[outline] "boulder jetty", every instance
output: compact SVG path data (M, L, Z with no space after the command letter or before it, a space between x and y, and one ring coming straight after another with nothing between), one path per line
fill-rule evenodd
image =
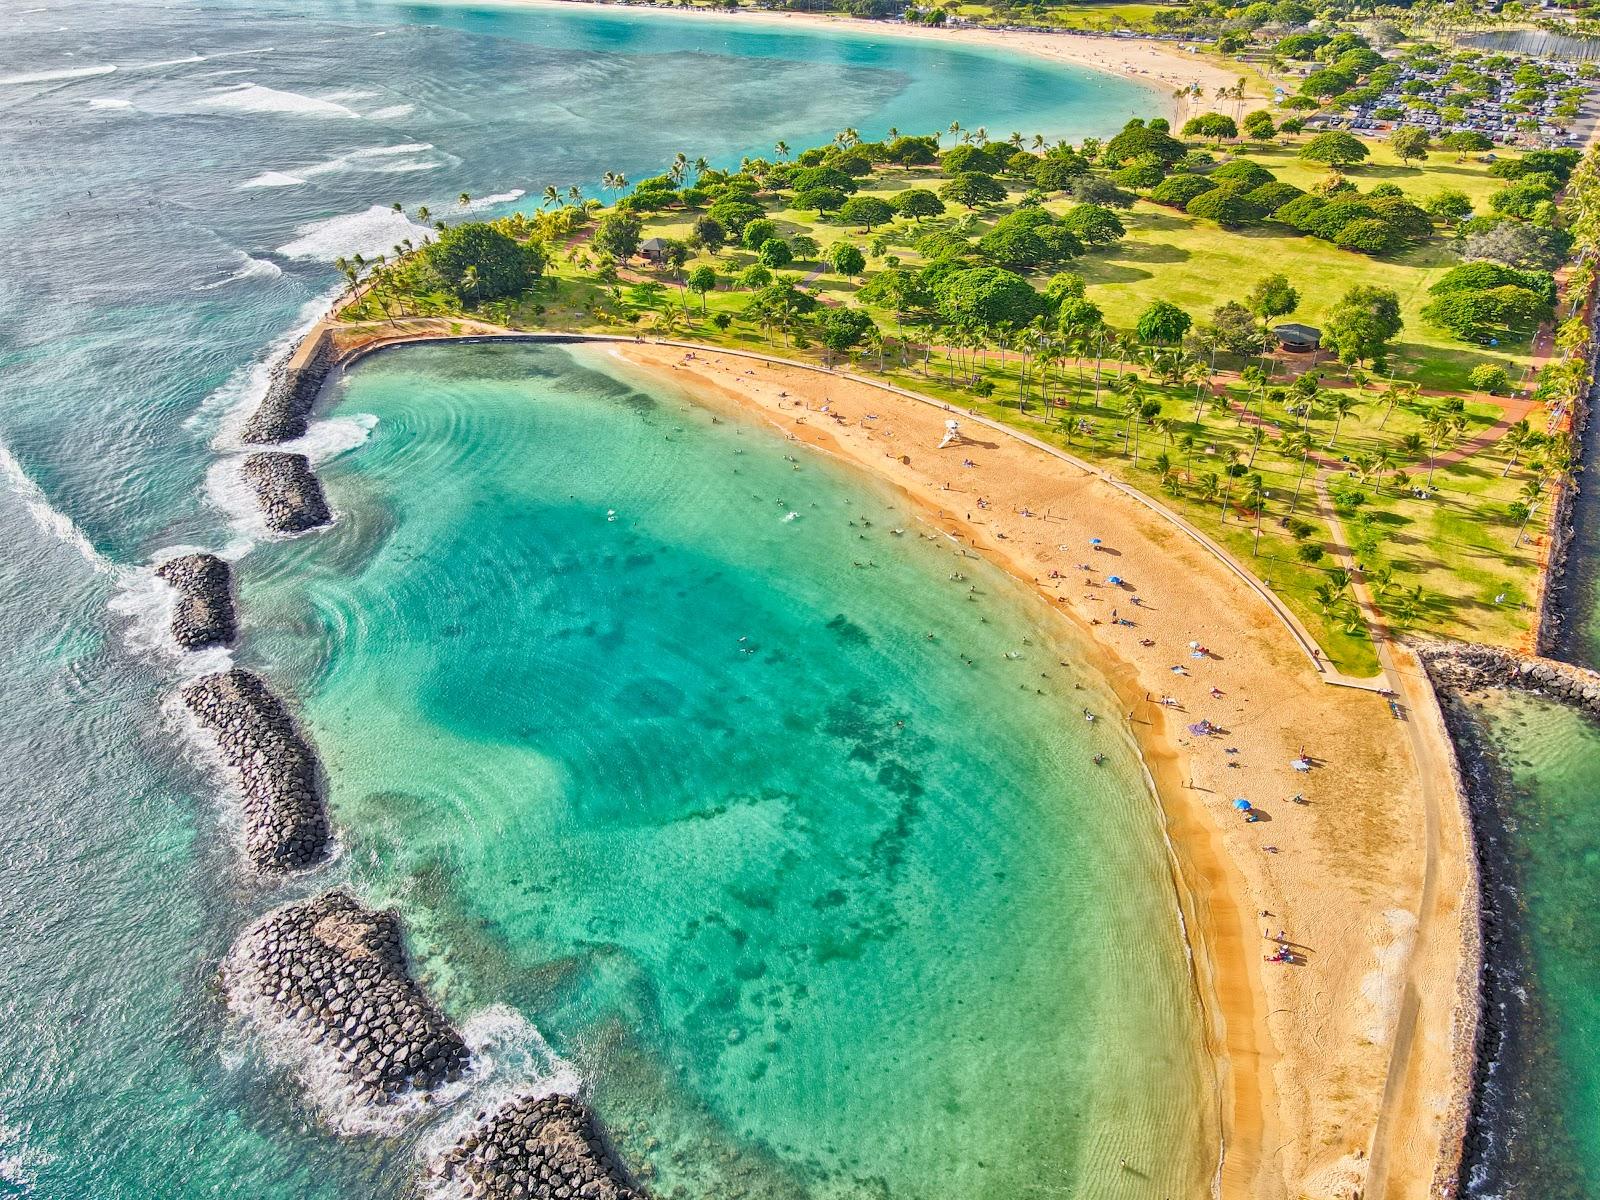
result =
M335 890L270 912L240 937L223 968L222 984L235 1009L261 1018L294 1041L314 1074L338 1080L340 1091L359 1105L382 1106L407 1093L425 1094L462 1076L470 1058L463 1040L410 976L397 914L366 908L344 891Z
M297 729L284 706L257 675L237 668L200 677L183 687L181 694L185 706L211 735L238 780L244 797L246 855L258 872L276 875L314 865L327 851L328 833L316 755Z
M305 455L278 451L261 451L244 458L241 470L269 529L282 533L297 533L330 523L332 518L323 490Z
M235 607L231 587L231 570L227 562L210 553L191 553L164 561L156 570L156 576L176 590L177 596L170 627L173 638L181 649L191 651L232 644L237 632Z
M628 1183L622 1168L585 1105L567 1095L519 1098L479 1122L433 1163L423 1181L422 1194L442 1200L516 1200L539 1197L592 1200L645 1200L645 1194Z

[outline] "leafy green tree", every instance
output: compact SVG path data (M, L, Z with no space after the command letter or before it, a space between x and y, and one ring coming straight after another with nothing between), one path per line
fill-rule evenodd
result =
M894 218L895 213L893 208L882 199L870 196L854 196L845 203L839 212L840 219L846 223L858 226L869 233L874 226L890 223Z
M943 173L953 177L968 173L996 174L1004 168L1004 162L1000 157L986 148L968 143L956 146L940 156L940 168Z
M1465 130L1448 133L1443 136L1440 143L1442 147L1460 154L1482 152L1491 150L1494 144L1491 138L1482 132Z
M1101 160L1109 166L1120 167L1128 162L1149 155L1169 165L1184 156L1187 147L1164 130L1136 120L1128 123L1121 132L1107 142L1101 151Z
M866 258L860 249L848 243L842 241L834 244L830 252L830 263L835 271L842 276L851 277L859 276L865 269Z
M778 269L788 266L794 261L794 254L790 245L781 238L773 237L761 244L758 254L761 263L769 268Z
M1152 202L1184 210L1193 199L1204 193L1212 190L1218 186L1206 177L1192 174L1173 174L1150 192L1149 198Z
M793 200L793 207L799 211L815 211L820 214L837 211L842 208L849 199L848 195L840 189L828 187L806 188L796 193Z
M718 277L714 269L708 265L700 264L693 268L689 273L686 280L688 288L700 296L702 303L702 314L707 311L706 295L716 288L718 283Z
M1007 198L1006 188L991 175L977 172L967 172L956 176L940 189L939 196L945 200L961 204L970 210L982 205L1001 203Z
M1253 140L1264 142L1272 140L1277 133L1271 113L1264 109L1259 109L1245 115L1242 122L1243 131Z
M692 237L696 244L715 254L727 241L727 232L718 221L709 216L702 216L695 221L691 228Z
M1257 219L1257 210L1245 199L1223 188L1216 188L1192 198L1184 209L1187 213L1198 218L1212 220L1226 228L1238 228L1254 223Z
M1050 153L1040 160L1033 169L1033 183L1044 191L1063 191L1071 187L1074 181L1089 174L1089 165L1080 155Z
M1474 389L1494 395L1504 394L1510 390L1510 377L1504 367L1492 364L1480 364L1472 369L1469 374L1469 382Z
M1386 254L1400 247L1391 225L1376 217L1356 220L1345 224L1333 238L1334 244L1344 248L1375 255Z
M1434 218L1448 225L1458 224L1472 215L1472 204L1466 194L1460 190L1447 188L1442 190L1425 202L1424 208Z
M1326 164L1339 169L1343 169L1366 160L1369 154L1367 147L1359 140L1350 134L1339 130L1328 130L1315 135L1300 148L1299 157L1307 160Z
M524 245L487 223L472 222L448 228L423 250L423 258L446 285L459 296L478 301L520 295L539 277L544 267L543 255L536 244Z
M742 286L750 290L759 290L766 287L772 282L773 276L771 270L759 263L753 263L746 267L740 274L739 279Z
M1193 323L1190 315L1170 302L1158 300L1146 307L1140 315L1135 326L1135 334L1141 342L1161 346L1178 345Z
M1327 316L1324 325L1325 341L1334 347L1342 361L1353 365L1373 361L1386 356L1389 342L1403 329L1398 295L1393 290L1369 285L1358 285L1348 290Z
M1184 136L1196 136L1214 140L1229 139L1237 139L1239 132L1235 120L1227 115L1213 112L1199 115L1189 119L1181 129Z
M776 223L769 219L761 218L752 221L745 225L741 234L741 243L747 250L758 251L768 242L778 237L779 233Z
M761 205L742 196L735 194L723 198L715 202L706 214L737 238L749 222L759 219L765 214Z
M946 211L946 205L929 189L913 188L900 192L893 201L893 207L899 215L920 221L925 218L940 216Z
M1123 222L1111 209L1097 205L1085 204L1075 204L1061 217L1060 225L1075 235L1085 246L1101 247L1113 244L1126 235L1126 228Z
M1006 325L1021 327L1026 325L1043 311L1043 299L1024 279L1010 271L995 267L977 267L952 271L937 282L935 292L937 307L947 319L990 327Z
M1299 293L1283 273L1271 273L1258 280L1247 294L1245 304L1249 311L1265 321L1288 315L1298 308L1300 301Z
M822 319L819 330L820 339L829 352L842 354L859 345L875 331L875 326L869 315L860 308L840 306L829 310Z
M1430 134L1425 128L1414 126L1400 126L1394 130L1389 139L1391 148L1404 164L1426 159L1432 146Z

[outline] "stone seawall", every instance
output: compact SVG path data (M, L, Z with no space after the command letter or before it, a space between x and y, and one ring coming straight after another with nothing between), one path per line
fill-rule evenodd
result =
M1490 687L1510 687L1554 693L1528 681L1520 667L1544 665L1543 661L1485 647L1432 643L1418 652L1435 687L1457 761L1458 781L1470 815L1477 870L1481 963L1477 979L1477 1023L1470 1091L1461 1121L1463 1133L1454 1177L1436 1180L1435 1196L1498 1195L1515 1181L1507 1177L1509 1145L1516 1136L1514 1091L1522 1084L1523 1032L1534 1018L1534 996L1524 985L1520 974L1532 951L1521 918L1521 883L1511 845L1510 783L1502 766L1485 742L1468 693Z
M1534 649L1541 655L1571 656L1571 597L1585 584L1584 568L1593 567L1571 553L1579 532L1600 520L1600 498L1592 484L1585 485L1582 467L1593 467L1600 459L1600 449L1593 445L1588 427L1594 398L1592 382L1590 388L1579 396L1570 418L1573 460L1579 469L1568 475L1557 496L1550 520L1550 547L1542 577L1534 635ZM1591 291L1591 335L1586 361L1588 379L1594 381L1600 352L1600 309L1596 309Z
M1425 642L1416 644L1417 651L1437 689L1460 693L1488 687L1510 687L1541 694L1569 703L1594 715L1600 715L1600 673L1556 660L1525 655L1496 647L1459 643Z
M519 1200L537 1198L556 1200L644 1200L645 1194L628 1183L624 1172L584 1104L565 1096L518 1098L475 1126L450 1149L433 1162L422 1180L421 1193L444 1200Z
M309 419L334 357L326 326L319 324L272 373L266 394L241 431L241 440L248 444L273 444L302 436L307 430Z
M302 532L331 522L332 518L320 483L304 455L273 451L250 454L242 463L242 475L252 491L269 529L284 533Z
M225 561L209 553L194 553L179 556L162 563L156 570L156 576L175 589L177 598L170 624L172 636L180 648L191 651L232 644L237 632L235 607L231 587L231 569Z
M291 1034L312 1070L339 1078L344 1092L360 1104L382 1106L407 1093L425 1094L463 1075L470 1055L460 1036L411 978L396 913L368 909L344 892L335 890L270 912L240 937L223 969L222 984L235 1008L270 1019Z
M180 694L187 708L212 736L236 776L244 795L246 856L257 871L269 876L309 867L322 858L327 848L328 832L314 752L297 731L286 710L260 678L239 668L202 677L186 685Z

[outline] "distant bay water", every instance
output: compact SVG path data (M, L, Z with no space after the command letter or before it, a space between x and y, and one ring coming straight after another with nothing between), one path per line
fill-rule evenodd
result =
M1000 578L984 576L990 629L971 629L935 544L888 537L882 525L911 522L860 481L807 464L805 491L827 513L780 525L782 452L747 433L762 499L697 549L693 506L659 488L726 490L731 432L699 428L684 402L574 360L380 363L311 440L347 520L324 538L267 545L239 507L213 445L229 414L262 386L266 355L327 303L337 253L382 251L408 231L389 204L506 212L550 184L594 187L603 171L649 174L678 151L720 163L833 135L985 124L992 134L1101 135L1165 99L1131 82L959 47L608 12L449 5L24 0L0 13L0 644L5 647L0 997L0 1197L325 1197L397 1194L429 1129L390 1139L328 1137L218 1006L211 975L238 926L274 900L238 883L217 787L162 704L185 669L163 651L145 563L164 548L200 545L238 557L247 607L243 661L281 678L327 753L345 853L330 873L405 911L431 982L507 1083L535 1079L590 1088L633 1150L687 1195L936 1195L928 1171L969 1195L1013 1195L1024 1155L1096 1196L1106 1163L1170 1135L1205 1148L1211 1120L1158 819L1128 746L1107 743L1108 770L1084 767L1093 745L1062 698L1025 690L1006 648L1052 671L1028 604ZM614 450L613 494L635 501L613 524L539 474L540 457L589 420ZM983 665L907 677L882 646L938 629L958 633ZM698 640L686 608L706 599L765 618L760 657ZM832 1024L838 984L877 960L895 986ZM841 566L851 513L875 507L876 575ZM722 874L700 910L670 890L701 868ZM490 712L461 707L483 673L508 688ZM1186 1195L1197 1165L1168 1156L1158 1176ZM455 509L432 511L406 486L451 487ZM1136 1051L1141 1070L1116 1087L1102 1073ZM613 725L625 756L606 758L592 741ZM698 743L751 738L723 761ZM567 563L566 594L534 570ZM566 669L557 704L543 666ZM945 826L963 812L971 845Z

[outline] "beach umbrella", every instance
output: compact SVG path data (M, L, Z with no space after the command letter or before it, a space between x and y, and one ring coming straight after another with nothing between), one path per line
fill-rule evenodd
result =
M1115 585L1119 585L1124 583L1120 576L1113 575L1108 578L1108 583Z
M1101 539L1097 537L1094 537L1088 540L1091 546L1098 547L1103 544Z
M1233 801L1233 808L1242 812L1250 810L1252 806L1248 800L1243 798L1238 798Z

